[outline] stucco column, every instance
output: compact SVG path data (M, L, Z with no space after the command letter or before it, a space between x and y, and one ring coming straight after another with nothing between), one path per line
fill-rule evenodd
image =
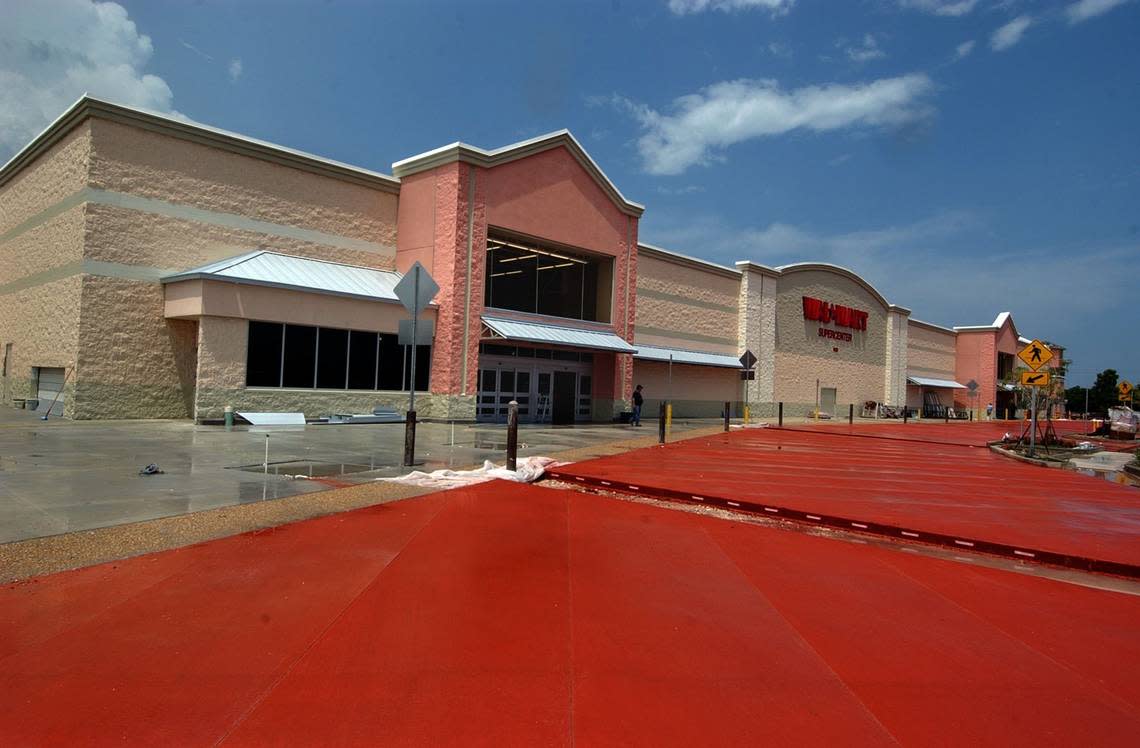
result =
M637 218L627 216L625 237L620 247L620 253L615 259L616 280L613 304L613 325L616 333L629 343L633 344L636 315L636 292L638 225ZM633 356L626 354L616 354L612 388L613 397L612 412L614 417L632 408L633 372Z
M738 353L742 356L745 350L751 350L758 360L755 380L744 380L744 390L747 401L753 403L772 403L774 398L775 364L775 344L777 277L772 269L745 260L735 264L742 274L738 307Z
M905 405L906 400L907 344L908 321L910 314L910 309L892 305L888 309L887 320L883 402L892 406Z

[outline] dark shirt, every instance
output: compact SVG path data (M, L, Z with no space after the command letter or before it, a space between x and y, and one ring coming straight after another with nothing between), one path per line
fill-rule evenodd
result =
M633 394L633 401L635 405L639 406L643 405L644 399L640 391L635 391Z

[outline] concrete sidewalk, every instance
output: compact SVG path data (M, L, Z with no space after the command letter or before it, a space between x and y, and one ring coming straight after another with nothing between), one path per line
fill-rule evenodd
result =
M0 408L0 544L289 497L344 486L364 484L409 471L402 467L404 425L390 424L291 427L268 432L269 470L263 470L267 433L241 426L230 432L216 426L197 426L188 421L43 421L33 413ZM416 469L462 468L505 459L505 425L420 423L417 432L417 457L424 464ZM520 428L520 455L551 455L571 451L584 456L600 445L656 436L651 425L638 429L623 425L593 424L573 427L525 426ZM674 423L674 436L715 424L712 420ZM141 477L138 470L153 462L164 474ZM290 479L291 475L305 475L312 480Z

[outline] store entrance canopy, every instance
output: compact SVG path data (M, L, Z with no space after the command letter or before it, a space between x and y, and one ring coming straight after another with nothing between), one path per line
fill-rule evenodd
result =
M580 327L535 321L529 321L493 316L483 316L482 321L493 337L516 341L547 344L593 350L610 351L624 353L635 353L637 349L610 330L599 328Z
M967 389L964 385L952 380L935 379L919 377L908 377L907 380L909 384L925 387L960 389Z

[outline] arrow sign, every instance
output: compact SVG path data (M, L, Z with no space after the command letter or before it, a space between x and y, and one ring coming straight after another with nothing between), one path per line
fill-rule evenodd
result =
M1036 372L1022 371L1020 379L1023 386L1039 387L1048 385L1050 382L1050 372Z
M744 369L749 370L753 368L758 360L754 354L750 350L746 350L743 355L740 356L740 361L741 365Z

